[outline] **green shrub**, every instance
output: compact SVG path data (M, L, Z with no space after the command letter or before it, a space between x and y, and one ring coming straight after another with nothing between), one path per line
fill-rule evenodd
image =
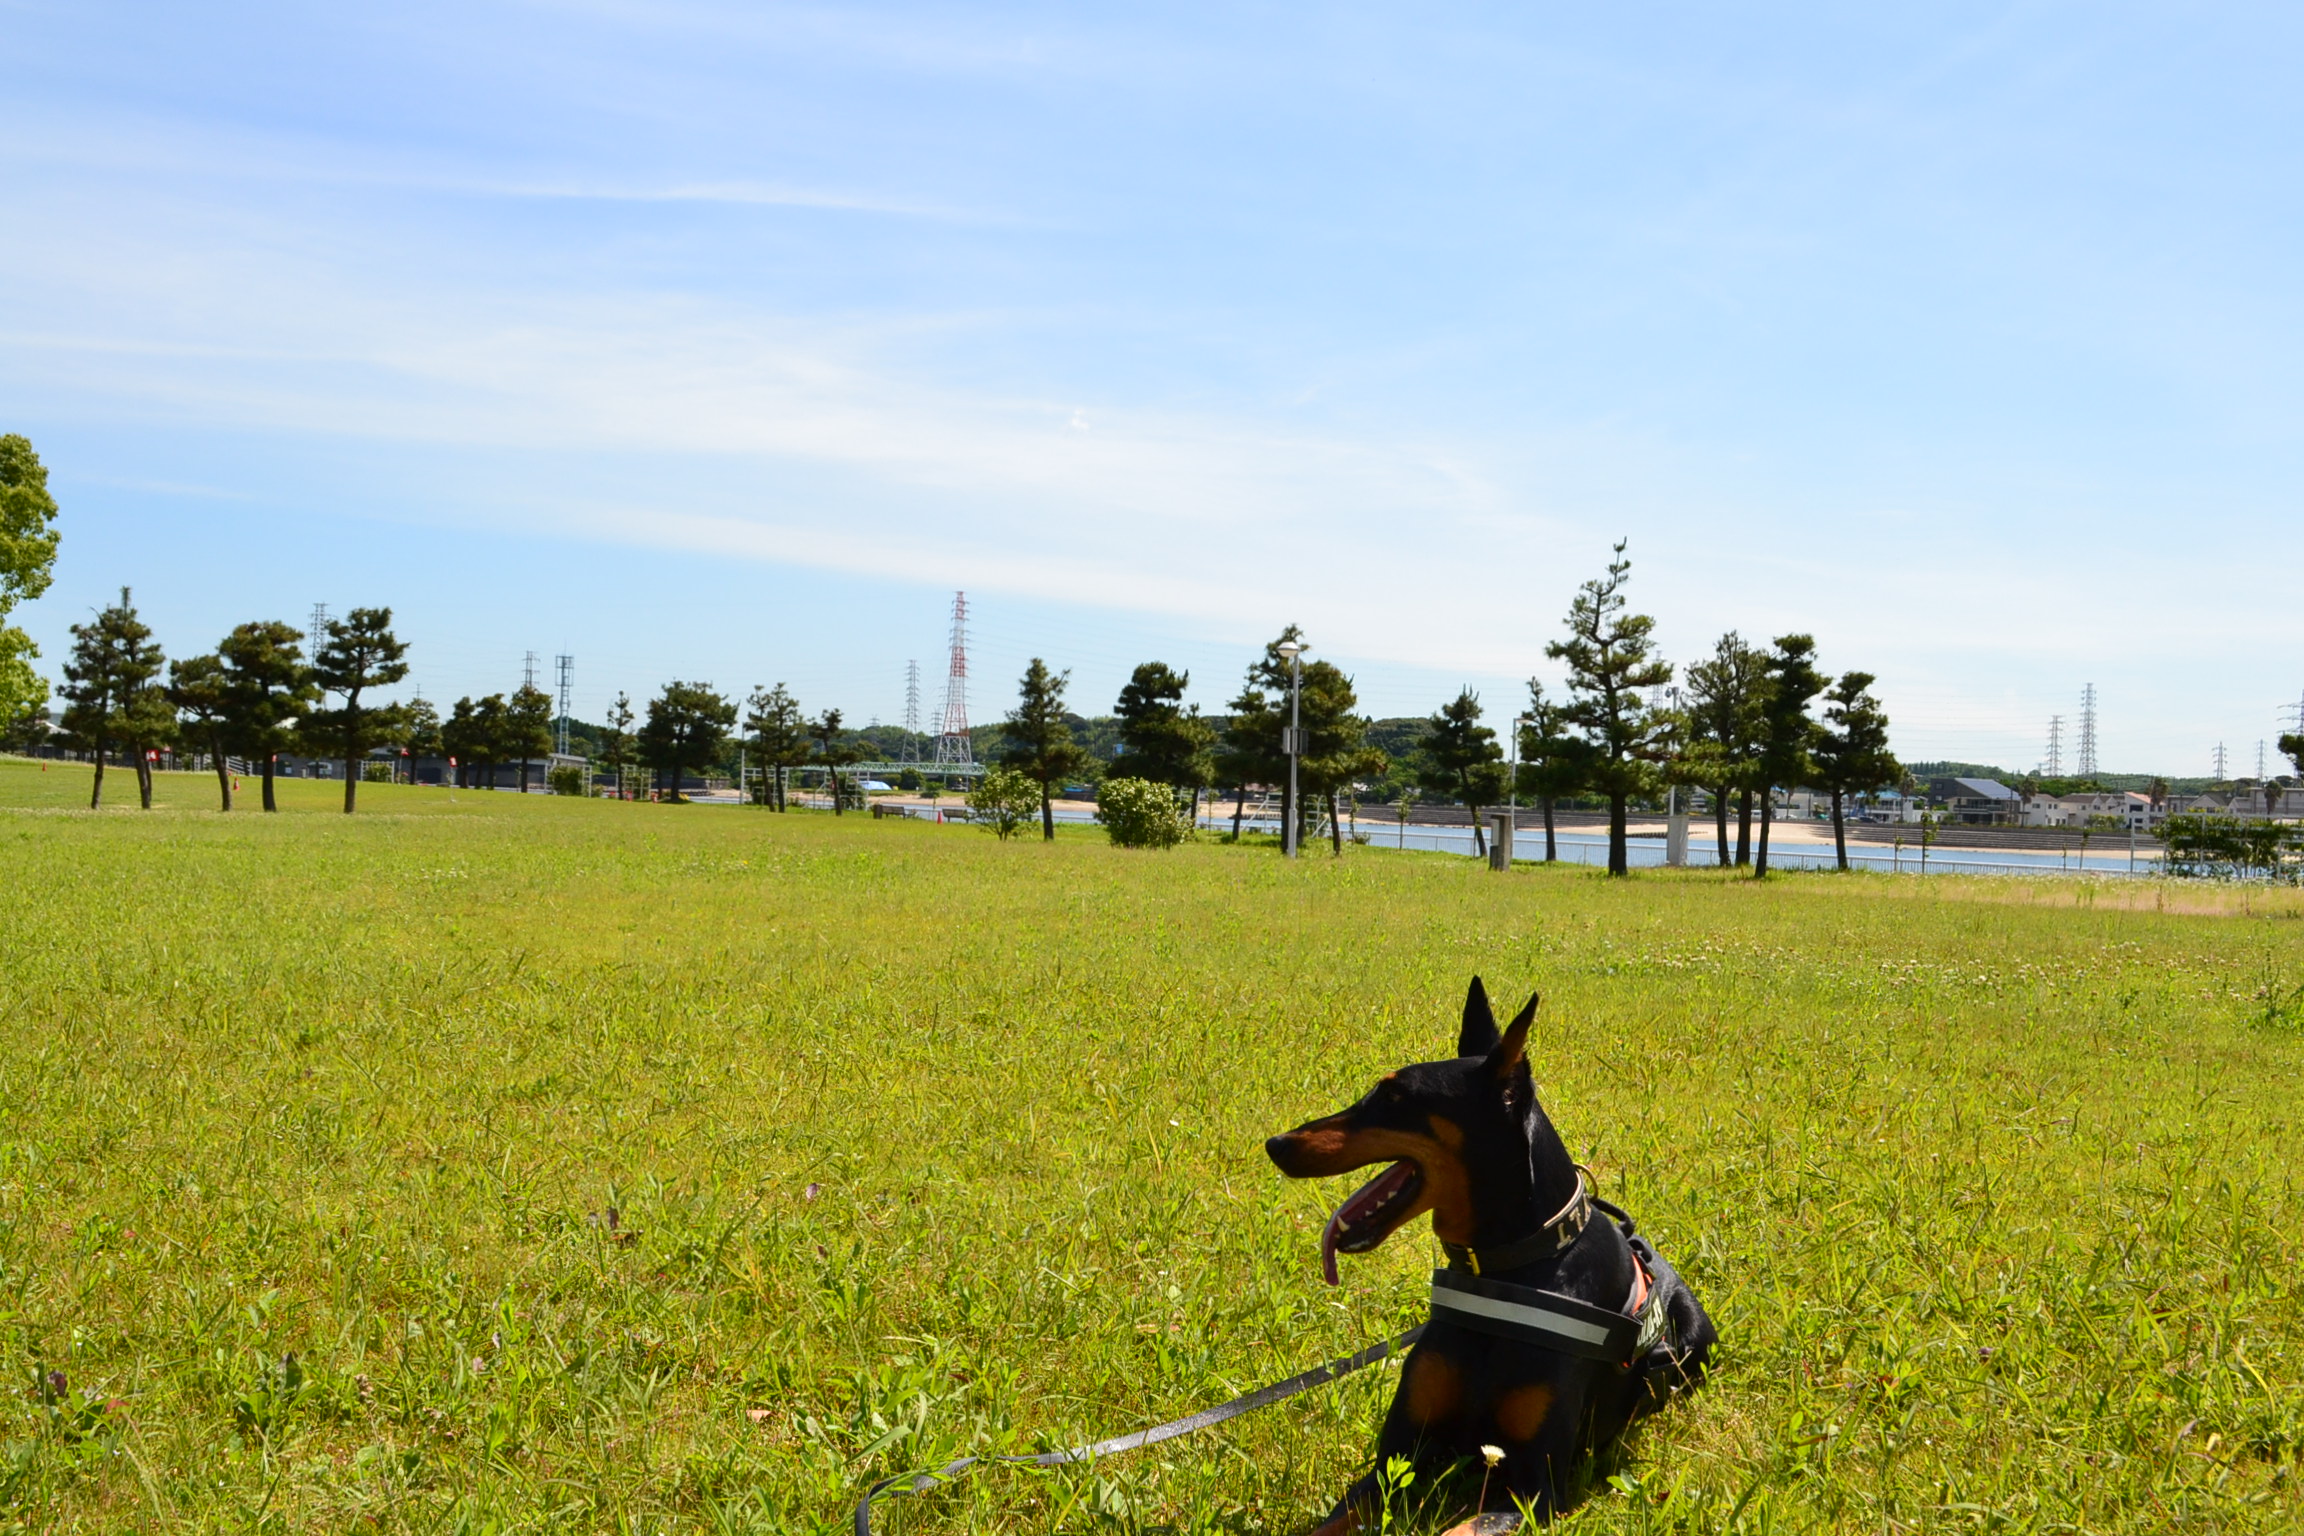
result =
M1144 779L1120 778L1105 781L1098 793L1097 820L1104 825L1111 841L1115 846L1165 848L1173 847L1190 836L1193 829L1173 787Z
M554 794L568 796L583 796L586 792L584 771L571 765L551 769L547 777L549 790Z
M2161 833L2168 850L2168 869L2175 875L2213 878L2292 878L2297 872L2287 855L2304 848L2304 838L2295 827L2278 822L2219 815L2179 815L2168 817Z
M1041 788L1038 783L1013 769L995 768L988 771L967 794L972 820L992 831L1002 840L1008 839L1034 820L1040 812Z

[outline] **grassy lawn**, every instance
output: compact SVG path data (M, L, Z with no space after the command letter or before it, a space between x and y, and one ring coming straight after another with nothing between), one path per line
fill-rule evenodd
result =
M838 1531L868 1478L963 1452L1066 1444L1182 1414L1415 1322L1436 1246L1405 1235L1322 1287L1315 1242L1335 1189L1282 1181L1261 1138L1354 1097L1384 1069L1446 1052L1469 972L1510 998L1545 990L1536 1077L1556 1124L1696 1286L1726 1339L1715 1382L1638 1433L1619 1479L1567 1520L1569 1530L2294 1531L2304 1520L2304 1322L2295 1285L2304 1216L2304 903L2291 893L1803 874L1755 885L1700 872L1612 884L1576 867L1494 876L1468 859L1365 851L1290 867L1265 850L1112 851L1090 833L1006 846L971 828L370 786L347 820L331 784L284 783L282 815L214 813L212 779L164 775L159 810L84 812L86 772L0 762L0 1517L23 1529ZM1396 1375L1385 1367L1229 1426L1080 1472L991 1472L887 1516L896 1530L1301 1530L1356 1470Z

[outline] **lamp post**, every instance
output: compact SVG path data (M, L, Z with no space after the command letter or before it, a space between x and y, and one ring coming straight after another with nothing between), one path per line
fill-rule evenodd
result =
M1303 648L1297 641L1282 641L1277 650L1290 664L1290 723L1284 732L1282 747L1288 759L1288 789L1284 814L1283 837L1284 856L1293 859L1298 855L1298 762L1302 749L1302 734L1300 724L1300 656Z
M1677 782L1668 782L1666 852L1666 865L1675 868L1685 867L1687 861L1688 819L1677 806ZM1681 690L1676 685L1667 689L1673 713L1675 734L1680 730Z
M1516 817L1516 798L1518 755L1522 731L1532 722L1532 716L1523 714L1514 718L1511 723L1510 762L1510 774L1508 778L1508 810Z

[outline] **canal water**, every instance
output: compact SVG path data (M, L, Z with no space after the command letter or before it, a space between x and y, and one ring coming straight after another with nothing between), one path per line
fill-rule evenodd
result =
M2089 849L2084 860L2078 850L1929 849L1924 859L1915 838L1900 849L1850 840L1848 853L1851 866L1907 874L2092 875L2155 875L2161 872L2158 850L2139 848L2132 854L2123 836L2114 834ZM1358 826L1370 848L1475 854L1471 827L1409 825L1367 816ZM1777 841L1769 849L1772 869L1831 869L1837 864L1831 844ZM1560 861L1604 866L1608 857L1606 832L1582 827L1556 835ZM1662 836L1633 837L1627 843L1628 860L1633 867L1662 867L1666 860ZM1716 866L1716 843L1707 824L1691 822L1688 860L1692 867ZM1515 862L1541 862L1544 850L1542 827L1521 826L1515 838ZM1059 807L1054 819L1068 824L1093 823L1093 812ZM1242 824L1249 830L1277 836L1278 819L1249 817ZM1230 830L1229 812L1201 816L1202 828ZM720 803L736 803L733 794ZM1308 840L1307 852L1318 851Z

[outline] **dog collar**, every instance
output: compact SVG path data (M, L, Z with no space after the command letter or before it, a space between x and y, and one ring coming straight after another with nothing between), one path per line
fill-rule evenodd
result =
M1590 1222L1593 1210L1591 1187L1585 1170L1580 1165L1576 1168L1577 1190L1562 1210L1527 1237L1502 1245L1479 1247L1442 1242L1451 1269L1466 1271L1475 1278L1491 1272L1509 1272L1563 1252L1577 1240Z

